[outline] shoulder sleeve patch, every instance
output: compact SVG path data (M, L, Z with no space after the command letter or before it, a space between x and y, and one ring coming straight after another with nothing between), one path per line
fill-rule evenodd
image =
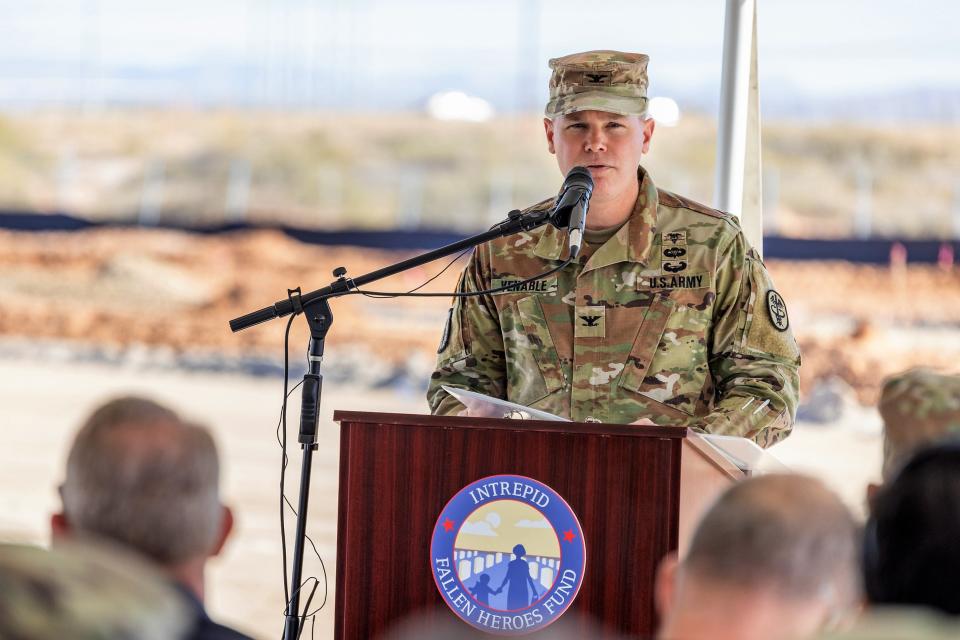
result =
M782 296L775 290L767 272L760 261L749 259L748 264L750 280L750 293L745 342L745 346L751 350L765 353L799 363L799 349L791 330L786 304Z
M768 313L772 324L778 331L786 331L789 327L789 318L785 302L778 292L770 288L767 292L766 301Z

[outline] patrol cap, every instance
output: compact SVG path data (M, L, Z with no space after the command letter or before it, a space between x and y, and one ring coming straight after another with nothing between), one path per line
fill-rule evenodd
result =
M645 115L647 108L647 93L648 83L647 68L649 57L645 54L621 52L609 50L598 50L573 54L549 60L549 65L552 71L549 87L550 99L545 108L545 116L550 119L577 111L596 110L625 115Z
M923 368L918 368L894 375L885 381L882 389L878 407L884 423L884 450L883 475L887 479L895 472L901 462L920 446L950 435L960 435L960 375L947 375Z

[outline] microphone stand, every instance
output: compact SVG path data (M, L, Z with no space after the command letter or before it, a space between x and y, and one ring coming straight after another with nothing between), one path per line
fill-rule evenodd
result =
M560 228L552 210L523 215L518 209L508 213L508 218L487 231L355 278L347 278L345 267L337 267L333 273L336 280L326 287L301 295L299 289L288 291L288 297L272 305L230 320L231 331L237 332L272 319L303 312L307 320L311 334L308 347L308 359L309 369L303 379L299 442L303 451L296 529L289 598L285 612L284 640L295 640L300 629L300 593L313 451L317 449L317 432L322 381L320 370L326 334L333 322L333 315L328 300L348 294L362 286L381 279L476 246L490 240L537 228L549 222Z

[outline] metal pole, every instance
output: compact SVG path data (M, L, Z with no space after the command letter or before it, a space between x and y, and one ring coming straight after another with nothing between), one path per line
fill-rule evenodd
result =
M164 199L165 164L163 159L154 159L149 161L147 165L143 184L138 222L142 226L154 226L159 223Z
M952 226L952 235L953 239L960 240L960 181L954 186L954 198L952 216L953 223Z
M755 0L727 0L724 30L724 41L715 185L715 205L718 209L739 215L742 207L746 147L752 34Z
M225 222L230 223L237 223L244 222L247 216L251 176L251 165L245 158L238 158L231 161L225 206Z
M296 529L294 555L291 571L290 591L291 595L285 613L284 640L293 640L298 637L301 615L299 611L301 596L300 590L302 586L302 572L307 511L309 504L309 496L312 461L314 447L309 445L303 445L303 452L297 524ZM303 617L310 613L304 610Z
M857 193L854 220L854 234L857 238L864 239L871 237L873 233L873 198L874 180L872 168L863 159L858 165L856 171L856 187Z
M750 68L748 84L746 130L743 187L743 195L740 210L740 220L742 229L748 241L762 256L764 227L763 194L762 135L761 117L759 99L759 79L757 67L757 7L754 1L751 22Z

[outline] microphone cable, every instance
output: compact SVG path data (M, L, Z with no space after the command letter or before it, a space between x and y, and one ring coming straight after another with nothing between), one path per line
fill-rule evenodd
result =
M292 314L286 325L284 336L284 394L281 409L281 415L276 428L276 437L282 453L280 484L280 526L283 577L285 600L284 619L292 597L288 583L288 559L285 522L286 506L295 517L299 514L285 493L285 480L289 459L287 452L287 409L289 397L303 384L302 380L289 389L289 337L293 321L298 314ZM298 626L298 638L304 633L306 619L311 618L311 639L314 634L316 614L327 604L329 593L328 576L324 561L311 537L305 534L305 538L309 543L320 564L323 576L324 594L322 603L313 611L308 611L321 581L315 576L307 576L295 589L295 593L300 593L307 584L313 583L301 614L294 612L300 619Z
M402 297L474 297L493 294L516 288L522 285L548 276L558 272L573 262L573 258L568 258L555 268L522 280L497 287L478 291L466 292L439 293L419 293L415 291L426 285L429 281L412 290L405 292L386 292L362 290L357 288L342 295L353 295L358 294L370 297L388 299Z
M284 617L292 597L290 590L288 571L288 559L285 522L286 508L296 517L297 511L285 494L285 478L289 460L287 452L287 409L289 396L302 385L302 380L289 389L289 340L292 323L300 312L294 312L289 317L284 334L284 388L280 419L276 431L277 440L282 452L280 487L280 526L285 602ZM475 297L493 294L512 289L559 272L573 262L574 258L569 256L557 266L547 271L522 280L498 287L472 292L418 292L422 288L435 280L473 248L468 248L453 258L437 273L416 287L406 292L390 292L362 290L357 287L340 295L361 295L376 299L390 299L402 297ZM298 593L309 583L313 583L303 610L298 627L298 639L303 633L307 618L311 619L311 638L315 624L315 616L328 603L329 589L328 576L324 562L313 540L305 535L321 565L323 576L324 593L323 602L314 610L309 612L309 607L321 582L316 576L308 576L294 591Z

